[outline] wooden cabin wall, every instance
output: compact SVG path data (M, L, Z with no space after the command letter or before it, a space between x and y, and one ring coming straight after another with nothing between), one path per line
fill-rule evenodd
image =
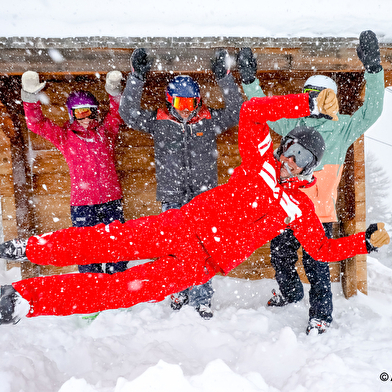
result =
M70 202L70 184L68 167L62 155L51 143L27 130L25 122L21 121L28 145L28 157L31 167L32 208L34 217L34 233L42 233L71 226L69 202ZM160 212L160 204L155 199L156 188L153 141L149 135L131 129L124 125L121 128L116 150L117 158L117 168L124 194L124 211L126 219L131 219ZM44 114L60 126L69 118L64 104L68 95L73 90L82 89L90 91L95 95L101 104L100 109L103 116L108 111L108 96L104 89L105 75L100 73L78 75L41 73L41 80L46 80L47 84L44 90L47 100L42 106ZM307 72L275 72L258 72L263 89L267 95L293 93L300 93L304 82L313 73ZM339 84L340 113L350 114L360 106L360 93L363 86L363 73L328 73ZM233 127L218 138L218 174L220 184L227 182L233 168L240 164L237 141L237 127ZM256 252L235 270L231 272L230 276L254 279L265 277L273 278L274 272L270 264L269 243ZM143 108L152 110L164 105L164 92L167 82L175 75L168 73L155 73L150 74L146 82L142 102ZM190 73L200 84L203 98L207 105L216 108L223 106L220 90L211 74L200 72ZM3 216L11 218L4 226L6 239L15 237L15 215L9 212L13 207L10 162L7 167L8 185L2 190L8 199L3 204ZM340 263L330 264L332 279L337 282L340 278ZM8 101L15 98L15 91L10 95L3 90L1 96L11 110L15 110L15 105ZM339 208L343 216L356 207L346 207L354 200L342 200ZM2 88L11 85L16 86L13 90L21 89L18 77L14 76L11 81L3 80ZM352 167L353 153L348 158L348 164L344 178L352 178ZM303 280L307 281L302 265L299 261L298 269ZM273 132L273 139L276 146L280 142L280 137ZM238 74L234 71L234 75L240 85ZM338 227L337 234L345 230ZM23 110L18 115L23 117Z

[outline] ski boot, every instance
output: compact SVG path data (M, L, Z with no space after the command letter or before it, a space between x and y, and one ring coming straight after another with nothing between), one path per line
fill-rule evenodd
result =
M213 317L213 313L210 307L211 306L203 305L199 305L196 309L199 314L203 319L208 320L212 318Z
M0 258L8 260L19 261L28 260L26 256L26 248L28 240L14 239L0 244Z
M274 288L272 291L272 297L267 303L268 306L278 307L282 307L288 304L289 303L281 294L277 294L276 290Z
M170 305L173 310L177 311L181 309L184 305L188 304L189 300L188 295L182 292L179 293L171 295L171 301Z
M317 331L318 334L322 334L326 332L330 325L331 324L323 320L314 318L311 318L309 321L306 331L307 336L308 335L313 331Z
M17 314L16 309L18 302L18 297L20 298L19 294L15 290L12 285L4 285L0 287L0 325L7 324L15 324L19 322L21 318L21 316Z

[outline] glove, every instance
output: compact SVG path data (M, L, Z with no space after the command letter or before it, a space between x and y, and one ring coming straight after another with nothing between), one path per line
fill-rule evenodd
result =
M382 246L390 243L390 239L389 235L385 229L385 223L379 223L375 224L370 224L365 233L366 245L368 253L375 251Z
M227 50L223 49L219 49L215 52L215 56L211 61L211 68L217 80L221 80L223 78L229 73L228 60L228 54Z
M122 90L121 86L122 74L120 71L116 70L107 73L106 78L105 90L106 90L109 95L116 96L120 95Z
M138 79L142 81L144 81L146 77L147 71L148 73L151 68L153 63L153 60L147 56L147 52L144 48L140 48L135 50L132 54L131 59L132 75L133 75Z
M24 102L34 103L39 101L39 97L38 93L45 87L46 82L40 83L39 80L39 74L34 71L27 71L22 74L22 79L21 77L22 84L21 97Z
M370 73L377 73L382 70L379 46L377 38L374 32L368 30L361 33L359 39L359 44L357 48L357 54L364 66L366 71Z
M309 93L309 107L311 112L311 116L318 118L326 118L337 122L338 118L337 113L338 113L339 107L338 101L336 95L332 89L325 89L320 92L313 91Z
M239 71L243 84L251 84L255 79L257 68L257 62L255 57L251 49L246 47L240 50L237 56L237 67Z

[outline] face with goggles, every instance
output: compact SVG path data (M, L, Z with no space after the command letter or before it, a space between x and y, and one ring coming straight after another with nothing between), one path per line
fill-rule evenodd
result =
M97 107L95 106L86 106L84 107L76 107L72 108L72 111L74 119L82 126L86 129L91 121L92 120L96 118L97 111Z
M283 151L280 157L280 162L282 163L281 172L281 178L284 179L296 176L300 174L303 170L305 168L314 161L315 158L311 152L298 143L293 139L288 139L283 146Z
M176 96L170 97L169 95L168 100L172 106L177 111L181 118L186 119L187 119L194 110L198 107L200 102L200 98L188 97L182 97Z

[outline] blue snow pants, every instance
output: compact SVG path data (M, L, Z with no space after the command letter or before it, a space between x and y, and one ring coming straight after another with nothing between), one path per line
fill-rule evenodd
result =
M297 251L301 245L295 237L292 230L288 229L271 241L271 263L276 273L275 277L279 286L280 291L286 300L291 303L300 301L304 295L304 290L295 266L298 259ZM309 299L310 303L309 318L317 318L330 323L332 320L332 313L333 309L329 265L327 263L314 260L310 255L303 250L303 260L302 260L306 275L310 283ZM328 222L323 224L327 238L332 238L332 223Z
M181 293L187 296L189 301L187 304L195 308L202 305L210 306L212 298L214 291L212 285L212 280L209 281L202 285L195 286L185 289ZM162 213L170 209L177 209L181 208L183 204L179 203L162 203Z
M123 223L125 222L121 200L116 200L105 203L94 205L71 206L71 215L72 225L75 227L81 227L94 226L101 223L105 224L109 224L114 221L117 220ZM107 263L105 269L106 273L110 274L126 271L128 262L126 261L122 261L117 263ZM96 264L80 265L78 267L79 272L84 273L103 273L103 265L97 262Z

